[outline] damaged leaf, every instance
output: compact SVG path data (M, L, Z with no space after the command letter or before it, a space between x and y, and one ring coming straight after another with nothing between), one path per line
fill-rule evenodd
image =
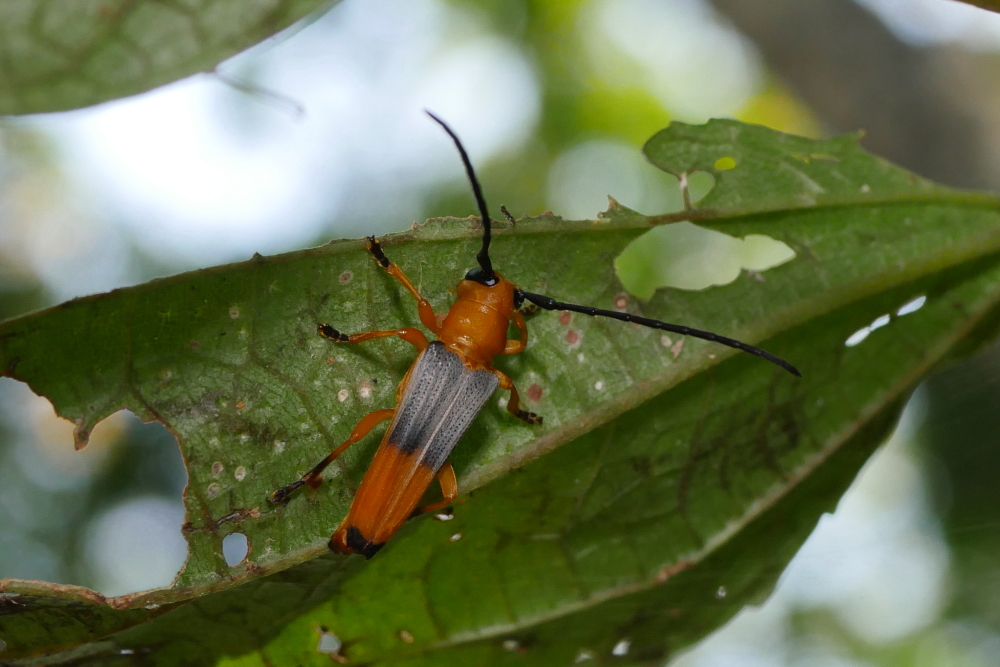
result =
M865 153L849 138L815 142L729 121L659 133L646 149L656 163L678 173L711 168L724 156L732 159L695 211L649 219L619 207L589 222L547 216L496 225L492 258L502 275L531 291L706 329L762 346L800 367L802 379L722 346L577 314L542 313L531 319L528 352L497 361L546 422L537 428L512 420L492 399L452 457L464 498L451 520L414 519L371 562L323 554L377 445L377 434L348 451L318 491L301 493L284 506L267 505L268 493L295 479L343 439L363 413L393 405L396 385L412 361L412 349L395 339L342 347L315 335L317 321L348 332L419 325L413 300L371 260L361 241L335 241L323 247L198 271L71 302L0 324L0 369L51 400L59 414L76 423L79 445L99 420L123 408L166 424L178 437L188 468L186 535L191 553L184 571L169 589L105 600L80 600L82 619L59 645L45 643L45 610L62 604L69 592L4 579L0 592L20 593L26 609L0 616L6 659L68 648L55 662L92 655L98 664L156 647L162 664L246 654L245 664L329 664L330 656L317 650L320 626L337 635L351 661L379 664L494 664L515 652L525 664L565 664L586 653L605 658L625 639L633 662L657 661L713 629L768 588L822 513L828 510L891 427L910 389L937 361L994 335L1000 287L1000 217L995 199L938 187ZM744 273L727 285L698 292L662 290L643 302L627 295L612 268L618 254L652 225L688 217L737 238L762 234L792 247L797 257L757 278ZM480 237L475 220L436 220L384 239L385 253L405 270L439 312L451 303L448 291L473 264ZM227 566L221 542L232 531L246 534L251 552L242 564ZM885 314L891 321L854 348L844 344L850 335ZM923 307L899 316L899 307L925 295Z

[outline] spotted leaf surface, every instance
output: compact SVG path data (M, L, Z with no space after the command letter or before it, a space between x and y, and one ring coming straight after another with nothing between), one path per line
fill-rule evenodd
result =
M766 180L768 140L778 160L793 140L776 132L726 122L735 142L719 147L719 124L683 128L686 145L670 163L681 172L730 157L723 174L751 173L716 184L711 218L700 223L738 237L761 233L796 250L795 260L702 292L661 291L645 302L626 295L612 267L616 255L650 226L694 213L650 219L616 207L591 222L543 217L496 225L492 258L499 271L529 291L715 331L764 347L799 366L800 380L763 361L711 343L577 314L544 312L530 318L528 351L498 361L545 423L534 427L510 419L494 396L452 455L464 499L447 522L428 516L409 522L373 561L323 554L377 445L381 430L346 453L322 487L274 508L265 501L271 491L294 480L345 437L363 413L393 405L396 385L413 359L412 349L395 339L343 347L315 335L318 321L348 332L419 325L412 298L371 260L360 240L337 241L319 248L189 273L77 301L0 324L0 369L51 400L60 414L75 423L80 445L97 422L122 407L167 424L180 440L189 472L186 533L191 555L177 582L167 589L106 600L82 591L4 580L0 592L20 595L0 621L6 659L64 650L50 660L141 664L152 653L159 665L233 658L242 664L329 664L334 634L342 657L366 664L498 664L511 660L540 665L615 658L625 665L654 663L715 628L750 600L759 600L823 512L829 510L865 459L890 430L909 391L938 360L992 339L1000 294L1000 218L996 200L933 186L862 152L848 139L837 140L850 159L810 163L809 177L831 193L822 203L806 205L798 178L772 181L757 203L751 183ZM473 265L479 234L474 220L434 220L383 240L386 254L404 269L439 311L452 301L448 290ZM248 559L231 567L222 556L222 540L233 531L247 535ZM867 183L875 198L860 202L852 188L833 187L842 180ZM58 641L49 635L55 617L68 628ZM814 142L810 153L835 154L830 142ZM844 344L864 327L870 332L858 345Z

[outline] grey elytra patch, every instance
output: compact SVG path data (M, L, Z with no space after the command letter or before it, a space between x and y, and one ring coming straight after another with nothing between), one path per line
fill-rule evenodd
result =
M340 274L338 278L338 282L342 285L347 285L352 281L354 276L352 271L346 270Z

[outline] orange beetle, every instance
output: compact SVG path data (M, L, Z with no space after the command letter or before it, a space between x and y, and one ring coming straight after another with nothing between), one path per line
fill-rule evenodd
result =
M348 447L365 437L379 422L393 419L346 516L331 538L330 549L343 553L359 553L370 559L410 516L443 508L455 500L459 492L454 469L448 461L449 454L497 387L510 392L507 411L529 424L540 424L543 418L520 408L519 394L510 378L492 366L494 356L521 353L527 344L527 327L519 309L525 300L547 310L567 310L594 316L602 316L716 342L759 356L798 376L799 372L787 362L763 350L717 334L623 313L556 301L551 297L525 292L493 270L489 254L491 231L486 204L469 158L456 134L440 119L427 112L453 138L469 177L483 221L483 244L477 256L479 267L470 271L458 285L456 301L440 322L430 305L398 266L389 261L375 237L368 237L368 248L377 262L416 298L420 322L439 339L429 343L423 332L413 327L345 335L327 324L318 325L319 334L337 343L359 343L378 338L397 336L415 347L419 355L397 388L397 407L373 411L361 419L347 439L300 479L272 493L271 503L286 502L292 492L304 486L319 487L323 470ZM416 509L420 499L437 476L444 500ZM507 340L507 330L511 321L518 327L519 339Z

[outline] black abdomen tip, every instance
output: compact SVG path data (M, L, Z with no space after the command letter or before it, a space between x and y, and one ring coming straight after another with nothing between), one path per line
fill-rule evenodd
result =
M364 555L366 559L372 558L384 545L384 543L376 544L366 540L358 528L354 526L349 526L346 532L345 539L346 546L353 552ZM332 541L331 548L333 548Z

